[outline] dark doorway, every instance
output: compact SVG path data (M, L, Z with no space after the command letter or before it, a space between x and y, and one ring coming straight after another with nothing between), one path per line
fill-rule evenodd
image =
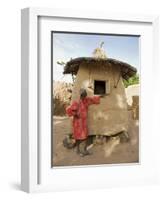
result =
M94 82L94 94L98 94L96 95L102 94L100 95L105 94L106 94L106 81L102 81L96 80Z

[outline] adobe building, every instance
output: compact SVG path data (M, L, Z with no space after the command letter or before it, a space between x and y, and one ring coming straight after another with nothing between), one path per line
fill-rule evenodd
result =
M73 78L75 76L74 84L72 94L72 100L79 100L79 94L80 88L86 88L88 96L99 95L107 95L100 100L100 104L96 105L92 105L89 107L88 118L88 123L89 135L102 135L109 136L117 134L121 132L128 132L128 117L127 104L125 90L123 82L123 78L127 80L131 77L136 74L137 70L129 64L118 60L107 57L101 45L101 47L94 50L93 57L80 57L73 59L66 63L63 74L72 74Z

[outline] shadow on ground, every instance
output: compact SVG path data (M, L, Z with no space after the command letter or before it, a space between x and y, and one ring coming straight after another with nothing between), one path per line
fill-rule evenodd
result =
M108 164L131 163L138 163L139 161L139 121L137 120L133 120L131 116L131 113L129 111L129 136L130 140L129 141L124 143L120 142L120 141L119 137L116 137L109 139L109 141L104 144L100 145L95 145L91 150L93 154L88 156L82 157L76 154L76 149L72 149L68 150L63 146L62 142L66 135L70 133L71 127L71 123L69 118L67 117L59 117L55 116L53 119L53 166L66 166L89 165Z

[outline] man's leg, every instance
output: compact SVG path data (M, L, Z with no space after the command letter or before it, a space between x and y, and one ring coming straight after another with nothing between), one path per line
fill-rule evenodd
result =
M84 140L76 140L77 154L79 154L81 156L91 155L91 153L87 150L87 146L91 145L90 144L89 138L88 138Z
M90 153L87 149L87 148L90 144L90 138L87 138L85 141L84 151L83 154L86 155L91 155L93 153Z
M81 153L80 148L80 143L83 141L79 140L76 140L77 153L78 154L80 154Z

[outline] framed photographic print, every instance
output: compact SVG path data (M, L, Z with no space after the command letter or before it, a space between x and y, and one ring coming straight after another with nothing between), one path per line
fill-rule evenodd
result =
M154 105L158 96L157 86L158 82L158 16L137 16L87 12L83 13L78 11L68 11L39 8L27 8L22 10L22 137L21 161L22 165L22 190L28 192L102 188L131 185L154 184L158 182L158 144L152 139L158 137L157 117Z

